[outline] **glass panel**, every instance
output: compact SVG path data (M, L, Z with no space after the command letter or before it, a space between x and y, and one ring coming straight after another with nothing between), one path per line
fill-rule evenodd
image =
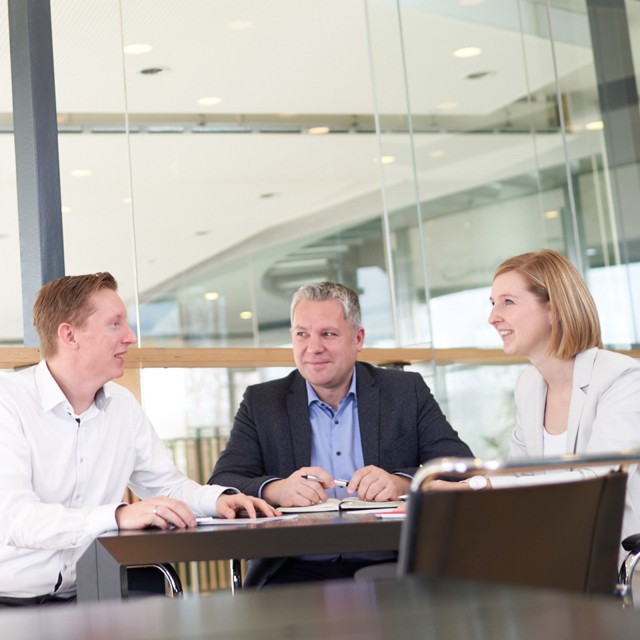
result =
M132 320L135 324L136 279L129 163L129 139L126 132L126 97L122 67L123 59L119 6L118 1L86 2L79 0L52 0L51 5L59 136L60 173L66 274L77 274L109 270L118 280L120 293L131 309Z
M273 368L239 370L219 368L197 369L144 369L142 375L142 388L146 411L159 434L166 439L172 439L188 437L217 438L227 438L236 411L247 386L287 375L291 369L273 367ZM203 481L208 479L212 466Z
M0 0L0 273L2 273L2 296L0 296L0 345L24 345L20 261L16 174L13 128L13 111L11 83L11 68L9 50L9 31L7 19L7 0Z
M384 305L387 286L379 222L381 206L376 149L364 13L361 2L274 0L257 3L246 0L207 1L199 0L179 4L168 1L121 3L124 47L138 47L124 58L129 121L138 131L130 139L143 344L189 344L205 346L272 346L288 343L290 294L303 282L337 278L355 287L374 286L381 295L370 308ZM382 315L384 341L394 339L386 313Z

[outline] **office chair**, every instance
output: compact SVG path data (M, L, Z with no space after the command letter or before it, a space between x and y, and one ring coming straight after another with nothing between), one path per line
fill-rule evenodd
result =
M165 595L169 597L180 597L184 594L180 578L174 567L168 563L160 563L158 564L150 564L127 566L128 597L137 597L155 595Z
M407 509L407 518L402 528L397 575L416 574L434 577L449 577L595 593L617 594L617 569L628 466L640 463L640 450L627 453L608 455L563 456L552 458L484 462L478 459L444 458L425 464L413 478ZM430 483L441 475L453 479L482 475L512 475L538 471L605 466L611 470L597 477L561 483L528 485L482 491L428 491Z

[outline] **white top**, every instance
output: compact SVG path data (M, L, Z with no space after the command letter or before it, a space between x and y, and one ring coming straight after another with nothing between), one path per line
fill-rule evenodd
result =
M29 597L53 593L60 575L63 579L56 595L70 595L75 592L76 562L94 538L109 530L117 529L114 510L121 504L127 485L141 498L163 495L182 500L198 515L216 515L215 503L226 487L201 485L189 479L176 468L146 415L132 394L111 381L98 391L93 404L80 416L75 416L70 404L42 360L38 365L0 378L0 596Z
M567 430L560 434L551 434L547 432L546 428L543 428L543 453L544 457L553 457L565 455L567 447Z

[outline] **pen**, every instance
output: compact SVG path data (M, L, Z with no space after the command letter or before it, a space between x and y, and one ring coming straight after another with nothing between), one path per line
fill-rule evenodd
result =
M334 479L334 482L337 487L347 487L349 482L350 481L338 479ZM311 475L303 475L302 477L309 480L319 482L323 482L317 476Z

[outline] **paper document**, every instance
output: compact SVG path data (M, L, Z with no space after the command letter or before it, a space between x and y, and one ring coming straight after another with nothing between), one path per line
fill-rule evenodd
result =
M305 506L279 507L278 509L283 513L307 513L320 512L365 510L372 511L397 509L397 508L404 505L404 501L366 501L348 497L343 499L330 498L325 502L313 505Z
M224 518L220 518L209 516L196 518L198 526L225 525L240 525L261 524L271 522L286 520L291 520L296 518L295 514L290 515L276 516L251 518L240 517L232 519Z

